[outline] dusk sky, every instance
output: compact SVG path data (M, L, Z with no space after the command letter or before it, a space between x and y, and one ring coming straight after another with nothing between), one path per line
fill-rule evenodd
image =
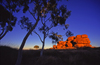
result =
M63 27L59 26L52 28L50 31L58 32L58 34L64 35L67 30L69 30L73 33L74 33L74 36L78 35L87 34L89 39L90 39L91 43L89 43L93 46L95 46L100 47L100 0L71 0L67 1L63 0L63 1L59 3L59 6L63 4L67 5L67 9L71 11L72 11L71 14L71 15L66 21L67 24L69 24L69 28L66 30L63 30ZM30 18L31 21L34 21L33 17L28 13L30 12L26 12L26 14L22 14L22 11L18 12L20 13L14 13L14 16L18 17L16 26L14 27L13 31L9 32L5 35L5 37L0 40L0 45L4 45L9 46L16 48L20 48L19 47L21 44L23 39L28 31L25 30L27 29L21 29L19 25L18 24L19 19L20 21L20 17L24 15ZM24 49L33 49L35 45L39 45L40 49L42 47L42 43L39 38L34 32L32 35L30 35L26 42ZM45 46L45 48L49 48L53 46L52 42L52 38L51 40L48 36L46 39ZM41 22L39 22L35 30L36 31L40 34L42 39L43 39L42 35L43 34L38 31L38 26L41 26ZM65 36L63 36L63 41L64 41L68 38Z

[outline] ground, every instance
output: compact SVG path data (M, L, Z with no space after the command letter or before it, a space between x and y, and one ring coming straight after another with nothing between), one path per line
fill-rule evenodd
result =
M71 50L72 49L66 50L56 50L50 49L44 50L44 52L43 57L40 57L40 50L24 50L23 52L23 56L21 65L100 65L100 48L77 48L79 49L75 49ZM18 50L16 49L5 46L0 46L0 65L15 65L16 60L17 58Z

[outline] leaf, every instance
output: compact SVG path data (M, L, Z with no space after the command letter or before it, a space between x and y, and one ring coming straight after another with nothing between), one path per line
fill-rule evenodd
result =
M14 30L13 29L10 25L9 30L10 31Z
M66 36L69 37L74 35L72 32L68 30L66 33Z
M17 14L20 10L21 9L16 9Z
M66 6L62 5L60 8L62 15L63 16L66 12L67 11Z
M27 13L26 12L29 8L29 6L25 5L23 11L23 13Z
M69 17L71 15L71 11L68 11L67 14Z
M54 19L54 15L52 14L51 13L51 18Z
M57 35L57 37L61 38L63 36L61 35Z
M43 0L43 3L46 8L47 4L46 0Z
M60 25L66 24L65 23L66 20L62 17L60 17L59 22Z
M70 24L65 24L65 29L68 29L69 25Z

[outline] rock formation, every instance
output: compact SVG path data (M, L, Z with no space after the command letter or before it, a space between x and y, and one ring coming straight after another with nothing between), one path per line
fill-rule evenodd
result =
M82 47L91 47L89 37L88 39L88 35L84 34L82 35L78 35L75 37L76 36L67 37L69 38L65 41L60 41L56 44L58 45L53 45L53 48L51 49L74 49Z

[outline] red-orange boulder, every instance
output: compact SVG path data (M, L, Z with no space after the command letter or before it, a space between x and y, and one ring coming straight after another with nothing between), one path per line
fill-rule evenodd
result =
M88 35L84 34L82 35L76 35L76 38L75 36L67 37L69 38L65 41L60 41L56 44L58 45L53 45L53 49L76 49L76 47L92 47L92 45L90 45L90 41L88 37ZM74 45L73 46L73 44L74 44Z
M80 36L82 36L82 38L88 38L88 35L84 34Z
M68 37L68 41L69 41L72 40L70 41L74 40L75 36L70 36L72 37Z
M54 50L57 46L55 45L53 45Z
M67 43L68 48L69 47L72 47L72 43Z
M81 38L81 35L77 35L76 38Z

